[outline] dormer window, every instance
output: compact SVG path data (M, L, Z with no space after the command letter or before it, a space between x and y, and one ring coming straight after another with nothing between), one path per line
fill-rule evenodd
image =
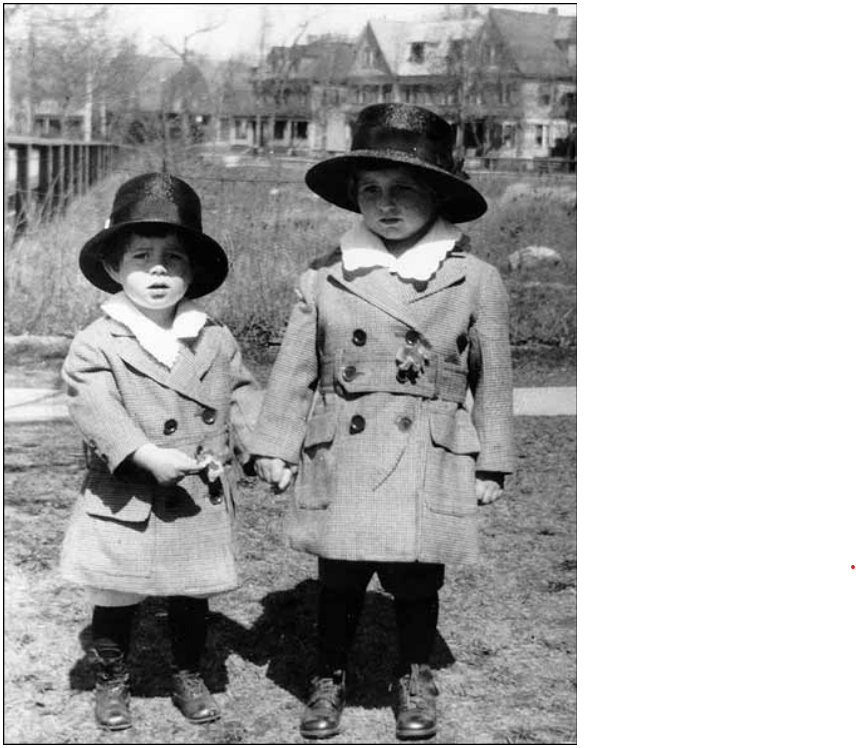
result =
M375 63L375 51L371 46L366 46L363 50L363 64L367 66L373 66Z
M424 63L425 42L415 42L410 44L410 56L409 61L416 63Z

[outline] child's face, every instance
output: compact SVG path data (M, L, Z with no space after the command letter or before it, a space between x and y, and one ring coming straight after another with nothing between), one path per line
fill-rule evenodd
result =
M379 170L363 171L357 175L356 186L357 202L368 228L383 239L390 249L404 249L416 242L432 224L437 214L437 200L430 188L419 180L418 175L405 167L394 167Z
M112 278L122 286L124 291L136 306L145 312L171 309L184 297L192 280L192 275L189 257L174 232L161 237L148 237L137 234L131 234L117 267L105 263L105 267Z

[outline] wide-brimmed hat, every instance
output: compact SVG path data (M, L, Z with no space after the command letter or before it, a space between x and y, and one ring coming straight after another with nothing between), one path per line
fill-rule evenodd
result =
M111 214L104 229L87 241L80 252L79 265L84 276L95 286L111 293L121 290L121 286L106 272L103 262L129 232L145 227L169 227L181 238L183 247L189 256L193 272L193 278L186 294L188 298L200 297L213 291L222 284L228 274L228 261L225 252L217 242L203 232L200 200L196 192L183 180L165 173L148 173L133 178L121 185L115 195Z
M487 204L479 191L466 181L466 176L455 162L453 155L455 132L451 125L441 117L426 109L408 104L378 104L367 107L360 112L354 127L351 150L346 154L329 158L311 167L304 178L308 187L326 200L347 210L360 212L351 189L351 178L355 170L407 165L418 169L425 180L438 194L442 202L440 212L443 217L452 222L472 221L487 211Z

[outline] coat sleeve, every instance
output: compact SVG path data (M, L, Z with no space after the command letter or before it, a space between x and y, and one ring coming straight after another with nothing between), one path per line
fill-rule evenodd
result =
M233 335L227 331L229 344L230 368L232 387L231 393L230 424L235 455L241 465L245 465L250 460L249 441L260 410L262 393L254 377L244 364L239 346Z
M514 470L513 427L513 392L512 369L509 328L508 296L499 272L495 267L486 264L485 271L481 274L476 316L470 331L471 346L469 360L469 385L473 394L472 419L479 437L481 449L476 466L476 470L510 473Z
M67 386L69 414L82 433L87 444L107 465L110 471L114 472L126 458L150 440L129 414L123 403L109 359L98 343L96 337L83 330L73 340L62 368L62 376Z
M316 298L316 286L319 279L319 270L310 269L301 276L297 290L298 299L292 309L279 354L273 367L257 424L250 441L251 453L258 456L277 457L291 463L297 463L306 431L306 421L315 393L319 374L316 350L317 313Z

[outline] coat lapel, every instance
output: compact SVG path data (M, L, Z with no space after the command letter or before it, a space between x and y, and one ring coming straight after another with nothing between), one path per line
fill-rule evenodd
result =
M418 328L416 320L402 303L402 297L399 287L401 282L384 269L376 269L363 273L356 273L345 277L340 261L329 273L332 281L343 287L411 328Z
M204 405L210 405L201 385L200 376L210 367L214 352L211 346L204 346L204 338L200 341L201 355L200 359L184 346L180 347L178 359L170 371L142 349L133 335L123 326L114 322L111 332L116 340L118 353L123 360L136 371L143 375ZM205 368L199 368L202 363Z

